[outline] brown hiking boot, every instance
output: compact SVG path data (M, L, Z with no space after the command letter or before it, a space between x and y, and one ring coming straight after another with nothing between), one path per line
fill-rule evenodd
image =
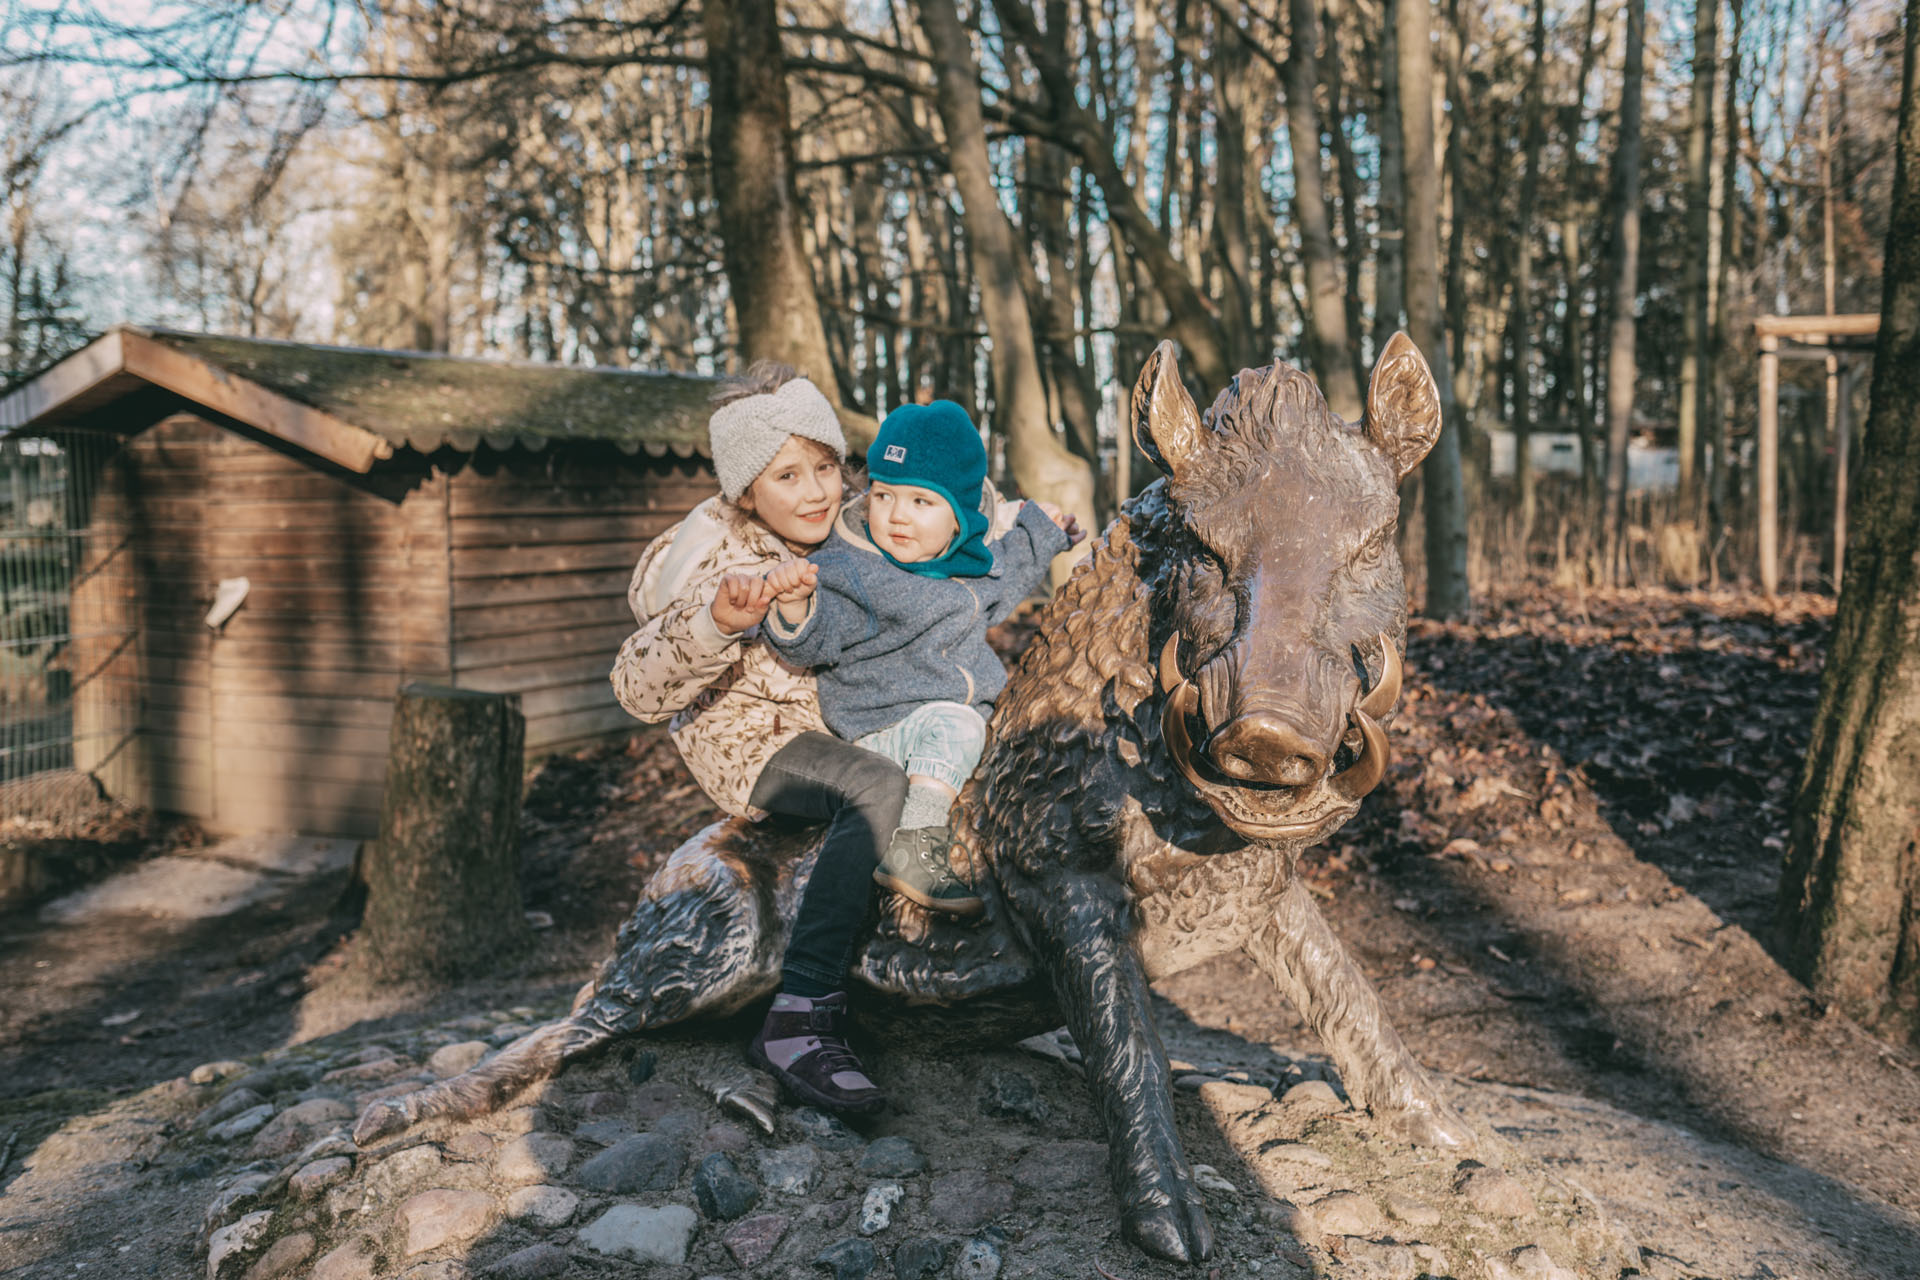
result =
M952 871L949 854L952 843L949 827L903 828L895 831L873 876L876 882L926 909L963 917L981 913L984 903L971 887Z
M811 999L781 992L748 1049L751 1059L771 1072L791 1094L807 1103L843 1114L869 1115L885 1108L886 1097L873 1083L845 1040L848 1000L846 992Z

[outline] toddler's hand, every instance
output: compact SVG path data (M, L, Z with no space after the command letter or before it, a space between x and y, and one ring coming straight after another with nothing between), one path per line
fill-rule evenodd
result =
M1036 502L1035 505L1068 536L1070 546L1077 546L1087 535L1085 530L1081 527L1075 514L1063 511L1058 505L1047 502Z
M783 563L766 573L764 580L767 588L781 604L794 604L807 600L814 592L818 577L818 567L804 558Z
M714 622L724 633L737 634L757 625L763 620L774 597L766 581L756 575L733 574L723 577L710 610Z

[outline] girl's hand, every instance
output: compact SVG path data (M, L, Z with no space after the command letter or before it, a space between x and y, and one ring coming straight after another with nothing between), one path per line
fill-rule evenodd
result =
M1058 505L1047 502L1036 502L1035 505L1068 536L1070 547L1078 545L1088 535L1080 525L1077 516L1069 512L1064 513Z
M775 595L765 580L756 575L732 574L723 578L710 610L714 623L723 633L738 634L758 624L763 620Z

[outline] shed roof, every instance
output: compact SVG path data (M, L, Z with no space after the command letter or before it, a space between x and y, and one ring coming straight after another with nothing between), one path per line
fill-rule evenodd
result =
M704 454L712 379L682 375L461 357L435 353L333 346L120 326L0 398L0 432L79 426L121 426L107 410L137 394L154 421L186 402L204 406L362 472L403 446L427 453L445 446L540 449L562 441L594 441L656 456Z

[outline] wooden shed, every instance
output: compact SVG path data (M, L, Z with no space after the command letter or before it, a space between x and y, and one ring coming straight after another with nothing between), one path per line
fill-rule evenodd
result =
M633 727L612 697L607 670L632 621L624 593L640 548L718 487L704 453L709 379L119 328L0 399L0 436L50 440L76 470L64 504L77 559L67 583L70 639L59 658L71 693L72 768L92 774L116 799L193 816L216 830L369 833L377 829L392 696L416 679L521 695L529 754L541 754ZM207 621L221 583L245 599L223 624Z

